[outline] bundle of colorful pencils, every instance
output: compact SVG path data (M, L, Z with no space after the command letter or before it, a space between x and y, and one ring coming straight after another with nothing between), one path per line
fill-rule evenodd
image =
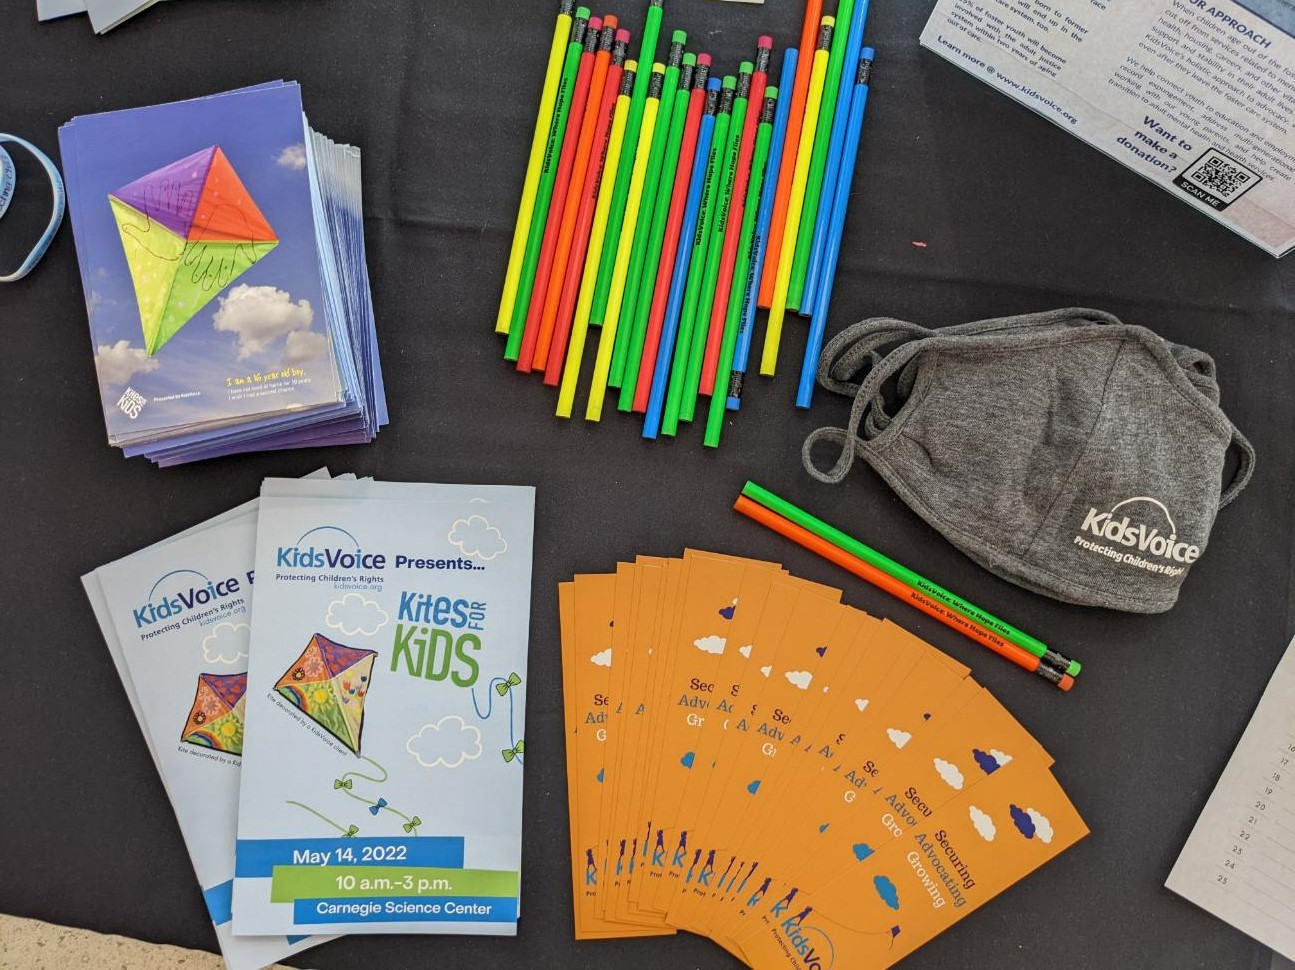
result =
M611 13L600 18L569 0L560 1L495 331L507 335L505 358L523 372L541 371L545 384L558 387L557 415L571 417L591 326L599 329L585 418L600 421L610 387L620 411L644 415L643 437L672 436L697 415L698 398L707 397L704 445L718 447L727 411L739 409L758 305L770 307L760 373L773 374L786 308L797 309L811 321L798 404L807 408L831 295L868 87L873 52L861 44L869 0L840 0L837 18L821 16L822 0L809 0L801 49L784 51L778 87L768 84L774 39L760 36L752 61L742 61L735 75L718 77L709 54L686 51L687 34L673 31L662 63L657 61L665 0L649 0L637 61L628 59L631 37Z

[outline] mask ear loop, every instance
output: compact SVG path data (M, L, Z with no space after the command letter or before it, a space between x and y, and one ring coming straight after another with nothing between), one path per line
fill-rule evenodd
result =
M850 471L856 457L865 453L869 442L858 435L860 423L872 408L881 406L881 387L908 363L925 349L926 340L911 341L897 348L870 369L863 382L853 386L857 388L846 428L825 427L812 432L806 439L802 447L802 461L807 472L820 481L830 484L840 483ZM823 471L816 466L811 457L812 448L820 441L828 441L840 446L842 453L831 470ZM862 355L853 348L848 352L850 367L859 362ZM826 351L820 367L820 375L830 366ZM870 346L866 353L875 357L875 352ZM911 329L918 325L908 324Z
M1241 454L1240 464L1232 481L1220 496L1219 509L1223 508L1237 498L1247 485L1252 477L1256 457L1253 446L1236 427L1232 425L1232 436L1231 443L1237 446Z
M65 193L62 179L56 166L41 150L26 140L10 134L0 133L0 144L7 142L22 146L39 161L50 180L52 200L52 211L49 223L31 251L14 272L6 275L0 275L0 283L17 281L28 275L44 255L55 237L65 211ZM0 146L0 218L4 215L12 196L16 180L12 157Z

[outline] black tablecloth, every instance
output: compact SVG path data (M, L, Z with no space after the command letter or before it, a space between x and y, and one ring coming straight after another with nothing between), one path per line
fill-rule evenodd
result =
M577 571L600 571L638 553L674 555L686 545L784 561L796 574L846 587L848 602L899 621L967 663L1057 758L1057 774L1090 824L1093 836L911 957L909 967L1248 970L1264 961L1260 946L1161 887L1291 631L1295 409L1295 264L1279 262L916 45L931 3L877 2L869 29L879 55L830 329L879 313L935 324L1070 305L1101 307L1217 357L1225 409L1258 449L1259 467L1248 493L1221 514L1207 555L1194 567L1175 610L1153 618L1059 605L997 580L961 557L864 468L838 489L817 484L800 469L799 446L809 429L843 419L844 402L825 399L808 415L791 407L804 326L790 323L780 377L755 382L719 453L704 452L697 429L655 445L640 440L637 423L614 413L599 426L553 418L553 393L505 366L493 325L555 6L552 2L201 0L165 3L102 38L81 18L37 25L29 1L8 3L0 39L0 125L56 153L56 127L74 115L185 98L275 78L299 79L312 125L363 149L368 254L393 423L371 447L250 456L160 472L105 445L71 232L65 227L43 264L21 285L0 287L4 622L3 863L0 911L208 949L215 941L174 819L77 579L84 572L253 496L263 475L300 475L320 465L396 480L532 483L539 486L527 738L523 916L517 941L415 937L343 938L291 961L306 967L732 967L731 957L693 937L576 945L572 940L555 583ZM745 478L757 479L1087 662L1079 687L1066 697L940 626L727 511ZM783 46L798 41L801 4L668 0L667 28L682 27L729 72L767 31ZM16 261L19 233L37 231L45 189L28 177L0 235L0 257ZM618 12L637 31L643 4L631 0Z

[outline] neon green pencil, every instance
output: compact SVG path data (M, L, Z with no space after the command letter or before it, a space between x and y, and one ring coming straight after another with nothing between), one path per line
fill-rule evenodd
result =
M663 16L664 0L649 0L642 37L642 43L637 62L640 68L632 96L623 139L621 161L618 168L603 246L599 259L590 320L590 325L601 326L605 320L620 239L630 191L630 184L639 146L643 114L653 67L656 63L656 53Z
M681 419L691 422L695 413L707 345L710 341L710 326L725 238L729 228L728 224L742 132L744 127L751 77L755 66L750 62L741 62L720 179L717 188L715 217L709 242L700 297L698 301L688 364L686 393L681 403Z
M656 181L660 176L672 126L672 121L683 61L687 34L682 30L674 32L668 51L662 96L656 127L649 149L647 176L654 182L643 192L635 230L631 239L622 238L620 243L622 250L627 244L630 248L627 281L620 314L622 325L617 333L608 383L611 387L621 388L628 353L632 342L639 292L638 282L643 269L657 198Z
M723 164L726 154L736 87L736 76L724 76L719 105L716 115L696 229L692 243L692 250L677 339L661 432L667 435L676 435L684 401L691 396L695 400L701 365L699 358L696 378L690 383L688 365L697 336L694 332L694 323L705 271L705 257L708 252ZM705 331L700 336L704 351ZM690 411L687 420L692 420Z
M787 300L787 307L798 311L801 307L817 214L822 193L835 113L838 107L848 113L849 103L838 105L842 74L850 35L849 28L856 0L840 0L835 22L840 28L834 33L819 111L799 229L794 250Z
M621 412L632 410L645 344L651 308L664 240L669 210L693 86L696 56L688 52L685 57L672 114L669 136L657 175L658 183L651 228L642 262L632 327L625 358L618 408Z
M746 281L752 259L752 241L754 237L777 104L778 91L776 87L768 87L761 108L738 248L738 258L733 275L734 281ZM747 291L746 285L735 285L730 290L726 319L713 392L710 401L703 444L709 447L718 447L726 414L733 360Z
M553 116L545 151L544 165L540 175L531 223L520 273L504 357L511 362L518 359L529 308L559 161L559 148L563 139L590 14L589 8L581 6L576 11L556 98Z

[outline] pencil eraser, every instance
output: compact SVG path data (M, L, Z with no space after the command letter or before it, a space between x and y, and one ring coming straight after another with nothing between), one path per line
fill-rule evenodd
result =
M583 6L576 8L575 18L578 19L588 20L591 14L590 8Z
M831 16L824 16L821 21L821 25L824 26L834 27L836 22L835 18Z
M778 88L775 86L767 86L765 92L766 99L776 100L778 96Z
M660 62L654 62L652 68L652 73L657 73L664 74L666 69L664 64Z
M622 28L617 30L615 37L616 42L621 43L628 43L631 38L630 32L626 29Z
M726 89L734 89L736 86L737 80L735 76L731 75L728 75L723 78L722 87Z
M1067 674L1064 674L1057 685L1062 691L1070 691L1074 685L1074 679Z
M588 24L588 29L591 33L596 34L600 32L602 28L602 20L598 17L590 17Z
M871 47L864 47L860 53L860 58L870 60L875 59L875 49Z
M696 64L699 66L703 66L710 67L712 63L712 59L710 55L706 53L701 53L696 56Z
M720 79L716 77L711 77L707 83L707 91L719 91L722 85Z
M638 67L638 62L635 60L627 60L623 66L624 71L637 73Z
M748 61L742 61L739 66L739 74L751 74L754 70L754 66L752 62Z
M672 35L672 44L676 43L681 44L686 44L687 40L687 35L686 31L680 30L675 30Z
M603 26L606 27L617 28L619 25L619 21L617 16L613 14L605 14L602 19Z
M683 57L683 64L690 66L694 66L696 63L696 58L694 54L690 52L686 52Z
M772 37L768 35L762 35L758 40L757 47L760 48L772 50L774 45L774 41Z

